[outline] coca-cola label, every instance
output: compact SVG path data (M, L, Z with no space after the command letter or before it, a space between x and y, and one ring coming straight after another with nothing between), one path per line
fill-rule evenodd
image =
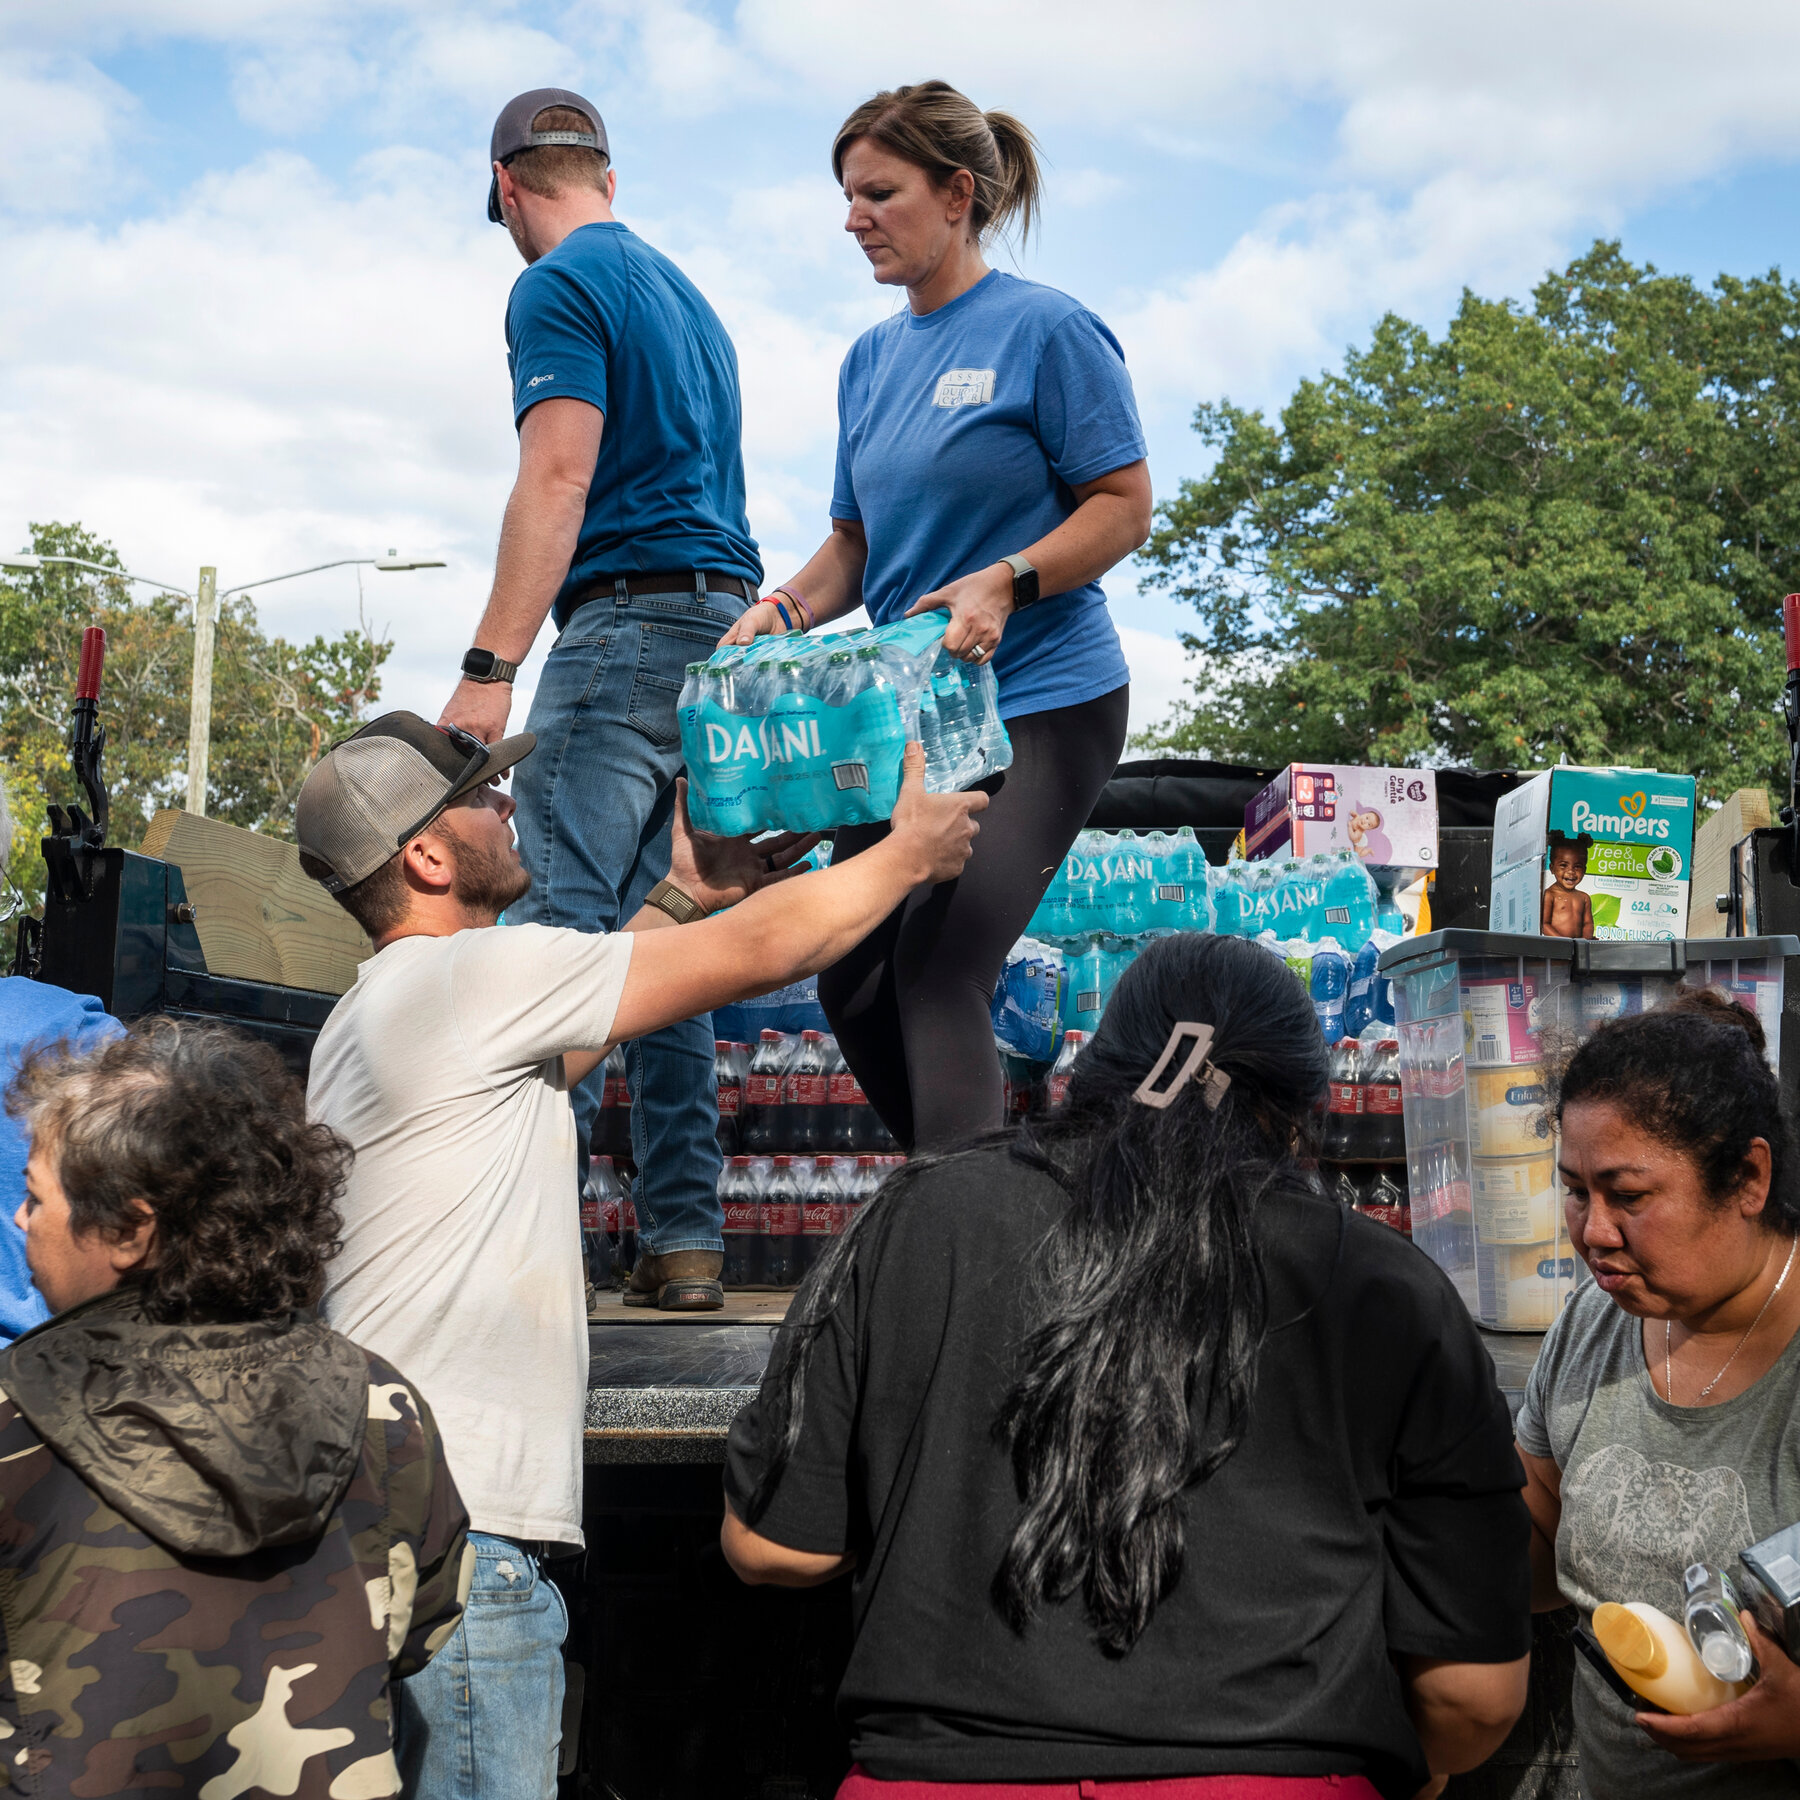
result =
M867 1104L867 1097L855 1076L847 1071L841 1071L830 1076L828 1082L828 1103L835 1106L858 1104Z
M760 1208L763 1234L774 1236L791 1236L800 1234L802 1221L802 1207L799 1199L789 1200L765 1200Z
M624 1076L606 1076L603 1085L602 1105L606 1107L627 1107L630 1103L628 1083Z
M601 1227L601 1203L597 1196L584 1195L580 1203L580 1225L583 1230L598 1231Z
M803 1235L821 1235L828 1236L833 1234L833 1224L832 1220L833 1206L829 1200L812 1200L804 1203L801 1209L801 1230Z
M718 1113L723 1117L731 1117L738 1116L741 1108L742 1089L735 1083L728 1086L720 1086L717 1091Z
M618 1236L620 1217L620 1203L617 1197L603 1199L599 1204L600 1226L609 1236Z
M761 1231L760 1206L756 1199L726 1201L723 1205L723 1233L728 1234L755 1234Z
M1329 1085L1329 1110L1332 1114L1349 1115L1360 1115L1365 1109L1363 1096L1365 1090L1360 1083L1332 1081Z
M620 1217L621 1229L635 1232L638 1224L634 1201L627 1199L620 1202Z
M743 1101L745 1105L775 1106L781 1104L782 1077L778 1074L762 1074L752 1073L746 1077L743 1088Z
M1369 1113L1396 1116L1402 1113L1402 1093L1399 1083L1375 1083L1365 1086L1364 1110Z
M1398 1231L1405 1230L1404 1209L1400 1204L1388 1203L1368 1204L1364 1209L1367 1216Z
M1066 1074L1052 1074L1047 1078L1047 1095L1049 1107L1058 1107L1066 1102L1071 1077Z
M829 1081L822 1071L813 1073L796 1073L787 1077L789 1105L822 1106L827 1103Z

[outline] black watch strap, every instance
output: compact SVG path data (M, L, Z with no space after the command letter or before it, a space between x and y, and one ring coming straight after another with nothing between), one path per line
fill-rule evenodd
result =
M461 665L462 673L470 679L479 683L512 682L516 677L518 664L503 660L491 651L472 647L466 652Z
M1014 609L1019 610L1034 604L1040 597L1039 575L1037 571L1022 554L1016 553L999 559L1013 570L1012 598Z

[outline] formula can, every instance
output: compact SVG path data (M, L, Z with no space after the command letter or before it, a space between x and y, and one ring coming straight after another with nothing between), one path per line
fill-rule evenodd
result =
M1551 1150L1554 1132L1541 1063L1469 1072L1469 1138L1472 1155L1483 1158L1539 1155Z
M1476 1235L1482 1243L1493 1245L1542 1243L1556 1236L1561 1206L1554 1156L1547 1153L1534 1156L1502 1159L1474 1158L1472 1166L1473 1217Z

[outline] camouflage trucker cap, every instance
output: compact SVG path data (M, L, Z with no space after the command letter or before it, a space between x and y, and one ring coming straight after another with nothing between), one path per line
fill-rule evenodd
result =
M326 752L307 777L296 802L296 834L300 850L326 864L333 872L321 882L334 895L356 885L385 863L458 797L506 772L536 749L536 736L526 731L489 745L456 727L438 728L412 712L394 711L378 718Z

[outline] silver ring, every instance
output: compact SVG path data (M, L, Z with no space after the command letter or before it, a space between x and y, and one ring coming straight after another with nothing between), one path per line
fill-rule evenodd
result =
M978 662L984 659L987 653L985 647L977 645L969 654L969 660Z

